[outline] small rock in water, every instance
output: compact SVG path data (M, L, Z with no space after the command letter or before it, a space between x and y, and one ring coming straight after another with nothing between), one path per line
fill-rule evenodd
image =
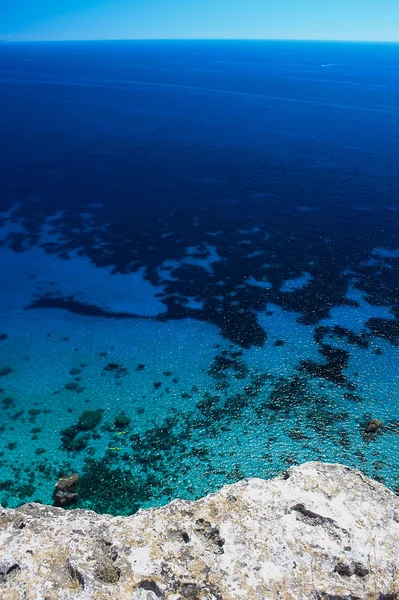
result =
M68 477L63 477L59 479L55 486L56 491L75 491L79 481L79 474L75 473Z
M382 428L383 424L379 419L371 419L366 423L365 428L365 433L370 434L376 433L376 432Z
M55 485L55 490L53 496L54 506L59 507L65 507L69 506L73 504L78 500L79 496L76 490L79 480L79 476L76 472L69 477L64 478L60 478Z

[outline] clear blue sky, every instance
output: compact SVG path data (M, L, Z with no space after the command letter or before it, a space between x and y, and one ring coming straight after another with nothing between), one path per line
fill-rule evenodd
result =
M0 40L118 39L181 38L220 38L362 40L399 41L399 0L0 0Z

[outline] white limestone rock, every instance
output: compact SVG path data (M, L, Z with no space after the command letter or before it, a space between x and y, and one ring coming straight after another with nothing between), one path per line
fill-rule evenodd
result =
M27 504L15 510L0 509L0 600L256 600L280 599L285 600L394 600L399 589L399 498L383 486L365 477L358 471L339 465L314 462L292 468L278 478L268 481L258 479L244 480L196 502L175 501L164 507L139 512L132 517L114 517L81 510L67 510L34 504Z

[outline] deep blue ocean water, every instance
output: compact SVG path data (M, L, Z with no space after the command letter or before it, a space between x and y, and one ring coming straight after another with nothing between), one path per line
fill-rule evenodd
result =
M196 498L243 477L270 477L292 465L314 459L353 465L395 490L399 489L399 283L399 45L298 42L158 42L1 43L0 47L0 121L2 142L0 168L0 504L12 507L31 500L51 503L54 484L60 476L78 472L81 478L79 506L121 515L177 497ZM370 418L382 421L376 433L366 431Z

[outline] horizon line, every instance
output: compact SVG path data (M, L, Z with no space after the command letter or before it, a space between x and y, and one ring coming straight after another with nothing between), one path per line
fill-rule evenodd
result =
M399 44L399 40L382 40L330 39L304 38L102 38L90 39L84 38L80 39L66 38L64 39L0 39L0 43L55 43L88 42L169 42L188 41L205 42L214 41L227 42L231 41L242 42L307 42L330 43L339 43L390 44Z

